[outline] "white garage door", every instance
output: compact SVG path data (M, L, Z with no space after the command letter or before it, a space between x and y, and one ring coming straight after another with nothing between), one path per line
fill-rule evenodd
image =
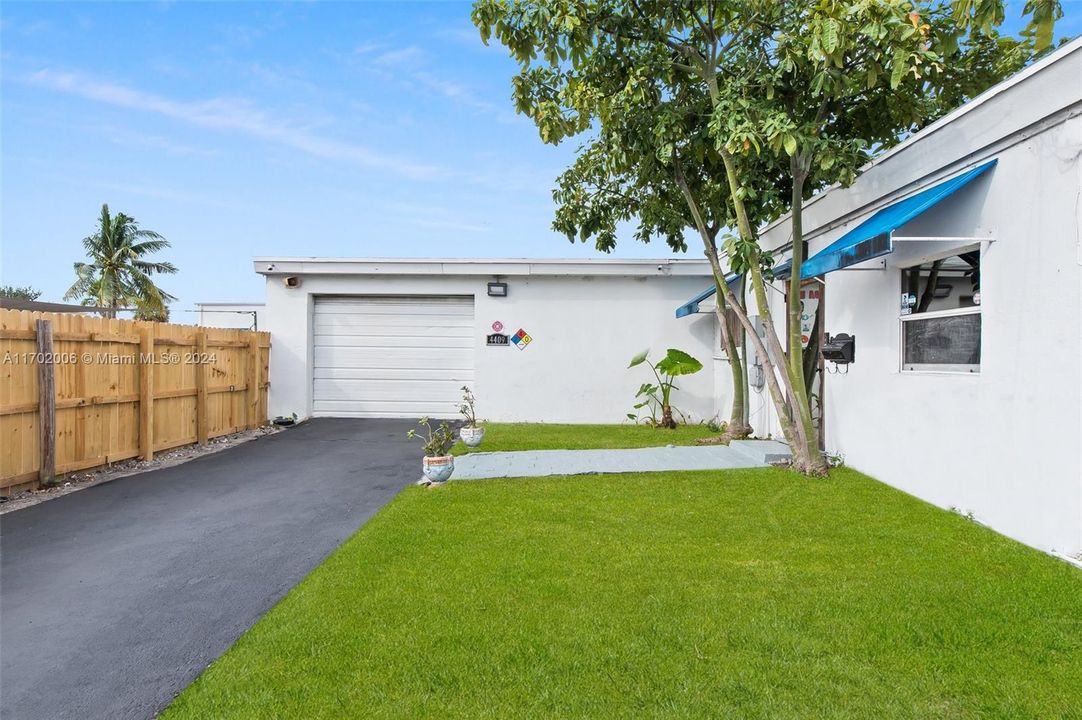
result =
M463 384L473 385L475 339L473 297L328 297L316 298L314 310L313 414L319 416L352 417L455 417Z

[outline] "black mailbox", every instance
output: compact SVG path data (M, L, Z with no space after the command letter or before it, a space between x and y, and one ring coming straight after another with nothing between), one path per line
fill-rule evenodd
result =
M839 364L848 364L854 362L855 354L855 337L844 333L840 333L833 336L828 335L822 347L821 353L824 359Z

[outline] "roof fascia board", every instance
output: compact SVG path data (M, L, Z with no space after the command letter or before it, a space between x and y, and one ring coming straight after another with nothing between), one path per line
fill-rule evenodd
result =
M253 259L255 272L265 275L379 275L402 276L578 276L703 276L712 273L706 260L663 259L659 260L489 260L301 258L265 257Z

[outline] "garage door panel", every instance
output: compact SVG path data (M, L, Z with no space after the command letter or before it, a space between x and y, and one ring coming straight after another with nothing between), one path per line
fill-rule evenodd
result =
M472 314L472 298L438 299L414 298L404 301L386 301L376 298L369 300L356 301L352 300L321 299L319 301L321 314L328 317L339 315L382 316L404 316L413 317L421 314L443 316L463 316L466 309Z
M472 383L474 376L475 331L473 297L350 297L346 298L316 298L313 322L313 414L328 416L369 417L454 417L462 385Z
M326 368L359 368L382 369L409 368L443 369L456 370L473 368L472 352L460 351L451 355L437 351L422 353L420 348L379 349L327 347L314 349L314 365L315 369Z
M473 320L467 320L458 326L417 324L413 325L316 325L312 331L313 338L317 340L321 338L335 338L347 336L357 338L411 338L420 335L436 338L469 338L474 336Z
M337 379L316 380L314 384L314 400L338 400L344 397L363 397L362 405L384 400L430 402L434 409L441 409L445 412L453 412L461 400L461 385L468 379L429 381L395 381L350 379L341 378Z
M347 348L355 346L359 343L363 343L366 348L375 349L423 348L442 349L470 348L475 344L473 338L469 336L462 336L458 337L432 334L426 332L421 335L375 336L369 336L349 334L331 335L316 335L316 343L321 347L336 347Z
M315 333L324 334L342 332L354 332L378 334L399 334L403 332L414 332L417 328L427 329L434 332L445 332L449 334L463 334L473 329L473 317L428 315L420 316L402 316L392 317L384 316L338 315L328 317L320 315L315 320L313 327Z
M320 406L321 410L314 411L314 415L318 417L386 418L391 417L414 418L425 416L439 419L443 418L450 419L457 417L457 412L453 411L447 412L442 410L434 411L430 402L404 401L384 401L379 403L377 409L367 409L367 406L348 401L334 400L323 400Z
M424 381L445 380L452 377L465 377L471 382L474 378L473 368L464 368L449 371L447 367L433 368L336 368L315 368L313 375L313 380L334 379L392 380L417 381Z

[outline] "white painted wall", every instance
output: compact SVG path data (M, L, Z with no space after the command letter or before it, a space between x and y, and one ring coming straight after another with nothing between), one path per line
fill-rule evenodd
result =
M685 349L707 366L699 374L683 378L674 403L697 421L715 416L711 366L714 332L712 317L705 315L678 322L674 318L675 308L702 290L710 281L705 266L699 274L678 276L542 275L501 277L510 287L508 298L488 298L486 284L493 279L491 275L376 275L300 274L300 287L287 289L280 275L268 275L265 328L272 334L270 373L270 414L308 416L311 411L311 321L315 295L471 295L475 297L476 383L479 416L492 421L615 423L624 421L640 383L650 378L645 368L626 369L631 356L648 346L657 360L669 346ZM534 340L524 351L514 347L487 347L484 339L497 319L509 335L524 327Z
M264 330L265 306L261 304L249 303L197 303L197 324L205 327L253 329L253 321L259 331Z
M847 332L857 337L856 361L847 375L826 376L826 440L828 448L843 453L847 463L880 480L944 507L957 507L1003 533L1037 547L1072 554L1082 553L1082 170L1082 45L1077 40L1041 71L960 116L910 140L906 147L866 171L851 188L828 191L808 206L803 222L811 229L813 254L889 203L994 156L998 167L902 230L899 235L969 235L995 238L982 249L982 361L980 375L900 372L899 323L900 267L912 263L924 244L906 245L868 269L835 271L826 277L826 331ZM776 248L788 240L789 228L784 221L763 233L766 245ZM779 294L771 293L774 317L781 318L784 304ZM779 430L772 409L769 422L754 423L760 431ZM719 373L719 397L730 396L724 373Z

